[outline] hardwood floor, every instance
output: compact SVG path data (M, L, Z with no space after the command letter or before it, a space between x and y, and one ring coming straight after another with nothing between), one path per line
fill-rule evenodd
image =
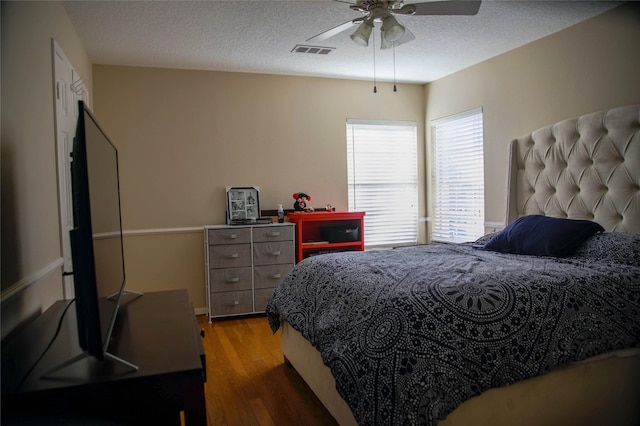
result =
M270 330L267 320L264 316L216 320L212 323L208 323L206 315L197 317L200 327L205 333L204 342L207 364L207 382L205 388L208 422L208 426L229 425L243 425L312 426L317 425L328 426L337 425L336 422L293 368L286 366L280 348L280 330L274 335Z

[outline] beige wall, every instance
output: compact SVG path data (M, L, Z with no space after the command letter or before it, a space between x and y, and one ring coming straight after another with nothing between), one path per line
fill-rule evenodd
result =
M1 214L2 256L1 260L2 304L2 338L24 319L36 315L62 297L61 258L57 187L56 152L53 105L52 38L56 40L78 72L85 76L87 87L91 89L91 63L60 2L10 2L2 1L1 6L1 109L2 117L1 140ZM27 288L17 293L16 288Z
M640 102L639 53L640 19L637 5L629 5L425 86L401 85L395 95L388 84L380 84L374 96L370 82L209 72L94 66L94 112L121 151L127 277L131 288L146 291L186 287L196 308L204 308L204 257L201 225L224 222L224 186L229 185L260 185L263 208L275 208L276 203L291 204L294 191L309 191L314 205L321 206L328 202L346 209L346 169L344 153L345 118L414 120L421 124L419 138L420 170L425 171L424 122L479 106L484 107L486 155L486 221L503 222L505 206L506 146L510 139L563 118L618 105ZM50 38L54 37L91 88L91 64L61 5L56 2L2 2L1 6L2 56L2 338L25 318L36 315L62 296L58 215ZM26 289L13 297L4 297L18 286ZM420 205L427 206L427 198L421 197Z
M640 4L629 4L507 53L439 80L426 86L425 97L427 104L427 123L434 119L482 106L484 114L485 172L485 221L504 223L506 204L507 146L510 140L557 121L590 112L640 102Z
M125 251L128 287L140 291L187 287L195 307L205 307L205 275L202 225L225 223L225 186L260 186L261 209L275 209L280 202L287 208L293 207L293 192L304 191L312 196L311 206L321 207L329 203L340 209L348 208L345 136L347 118L417 121L420 159L419 169L424 171L424 94L422 85L398 85L398 92L393 92L390 84L378 84L378 93L372 93L372 82L250 74L142 68L96 65L94 69L94 112L120 152L122 189L123 226L127 232ZM420 187L425 188L423 173Z

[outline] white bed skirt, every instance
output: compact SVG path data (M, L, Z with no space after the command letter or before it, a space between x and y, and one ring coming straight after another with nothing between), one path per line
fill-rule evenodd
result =
M593 425L640 426L640 351L632 350L598 357L555 370L537 378L527 380L505 387L492 389L463 403L438 425L445 426L514 426L550 426ZM357 425L349 407L336 391L334 379L315 348L287 323L283 321L281 339L282 351L285 358L297 371L341 426Z

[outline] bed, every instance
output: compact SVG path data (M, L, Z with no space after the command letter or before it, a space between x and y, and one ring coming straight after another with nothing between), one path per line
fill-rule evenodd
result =
M605 425L640 425L640 104L590 114L553 124L509 143L509 193L505 229L470 243L454 245L427 245L390 250L327 254L303 260L285 277L267 304L267 316L274 332L282 328L282 353L341 425Z

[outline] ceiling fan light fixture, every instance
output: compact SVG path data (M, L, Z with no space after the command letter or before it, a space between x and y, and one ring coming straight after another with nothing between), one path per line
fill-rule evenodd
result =
M382 32L383 36L386 40L390 42L394 42L400 39L404 35L405 31L405 27L398 22L394 16L388 15L383 19L382 24Z
M380 40L381 38L381 44L380 46L381 50L385 50L393 48L394 42L388 40L385 36L385 34L384 29L381 29L381 35Z
M368 42L373 28L373 26L370 22L366 21L359 25L357 29L350 37L355 43L361 46L366 47L368 46Z

